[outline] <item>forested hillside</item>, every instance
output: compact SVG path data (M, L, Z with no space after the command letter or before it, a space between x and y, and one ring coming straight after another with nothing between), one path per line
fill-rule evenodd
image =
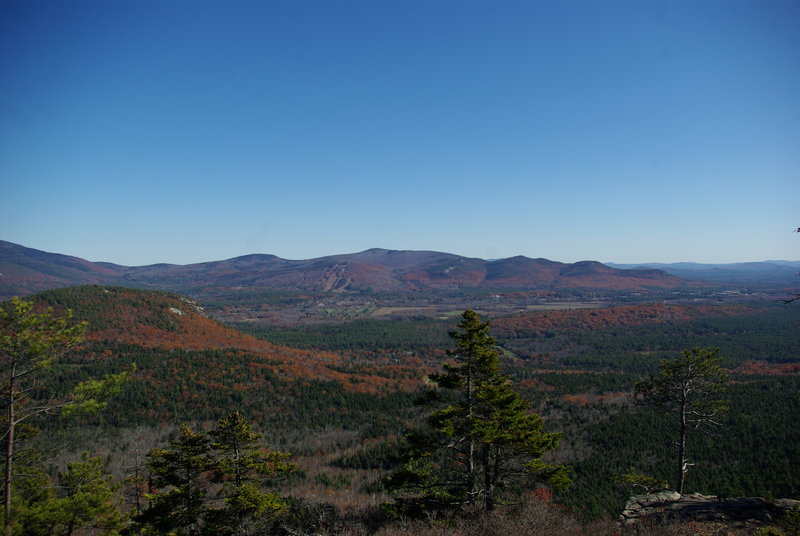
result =
M92 360L101 355L108 364L140 359L147 362L147 355L161 356L162 363L173 363L167 370L176 372L192 368L183 365L188 358L174 356L199 354L231 357L238 356L247 366L236 366L230 375L224 358L206 358L202 360L209 369L197 381L199 388L203 382L218 385L222 377L228 385L238 385L240 389L258 385L266 376L292 380L337 380L349 391L374 392L388 388L412 388L418 375L408 368L392 367L353 369L341 354L325 351L312 352L272 343L252 337L207 317L195 302L175 294L137 290L120 287L101 287L93 286L62 289L42 293L36 298L43 303L61 309L72 309L78 319L88 322L86 359ZM218 367L223 371L213 372Z
M129 477L134 460L173 437L182 422L204 430L236 409L261 433L269 447L293 452L298 470L280 484L281 492L346 508L389 500L379 481L396 463L404 434L421 423L425 410L414 404L429 375L441 367L452 344L447 332L455 328L455 317L435 319L421 317L279 328L244 326L235 329L207 317L199 304L176 294L96 286L60 289L36 295L36 303L62 312L72 308L75 319L89 322L84 345L45 373L40 398L63 395L77 382L137 366L127 382L100 414L36 422L46 432L30 440L42 448L61 447L59 467L83 449L102 456L118 479ZM634 384L657 367L658 361L695 346L718 347L732 378L727 394L731 408L728 425L713 437L691 439L692 467L686 485L693 491L729 496L754 495L797 497L800 493L800 434L789 417L800 410L800 342L795 334L800 320L799 308L773 303L728 305L628 305L598 309L528 312L491 319L504 372L543 418L546 430L563 433L559 448L548 455L547 461L571 465L573 485L555 494L555 500L588 517L616 516L632 489L615 483L619 475L634 470L661 480L669 479L671 458L670 426L663 415L631 406L628 400Z

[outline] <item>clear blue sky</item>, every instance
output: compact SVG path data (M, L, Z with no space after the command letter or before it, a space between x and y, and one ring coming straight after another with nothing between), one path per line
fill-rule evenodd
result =
M43 250L129 265L169 262L184 264L262 252L294 260L374 248L440 250L484 259L523 255L569 262L585 259L620 262L671 261L726 262L800 258L800 164L800 1L498 0L218 0L3 0L0 13L0 239Z

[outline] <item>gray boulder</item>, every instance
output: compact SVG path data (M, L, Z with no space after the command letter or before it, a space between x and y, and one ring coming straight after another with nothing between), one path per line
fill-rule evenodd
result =
M629 499L619 519L623 525L632 525L643 521L654 522L661 522L677 520L690 520L708 522L754 521L760 523L768 523L778 518L786 511L794 506L800 505L800 501L788 499L769 500L759 497L723 498L696 493L682 495L672 490L664 490L654 493L634 496Z

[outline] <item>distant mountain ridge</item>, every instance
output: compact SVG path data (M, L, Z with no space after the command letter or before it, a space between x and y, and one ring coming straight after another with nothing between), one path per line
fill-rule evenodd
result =
M0 240L0 298L29 295L37 292L54 288L87 284L111 284L117 281L120 276L111 267L70 256L45 252Z
M177 291L207 287L257 288L315 292L337 292L360 291L397 292L430 289L481 288L570 289L599 289L632 290L650 288L668 289L684 286L686 282L661 270L652 268L616 269L594 261L566 263L520 256L490 261L434 251L389 250L376 248L353 254L344 254L304 260L286 260L273 255L253 254L225 260L184 265L162 264L132 267L85 260L55 253L48 253L0 240L0 298L30 294L53 288L86 284L109 284Z
M672 275L683 278L713 282L742 283L757 283L787 285L800 285L800 261L769 260L761 262L749 262L718 264L685 262L671 263L652 263L630 264L607 263L605 265L620 269L640 269L645 268L662 270Z

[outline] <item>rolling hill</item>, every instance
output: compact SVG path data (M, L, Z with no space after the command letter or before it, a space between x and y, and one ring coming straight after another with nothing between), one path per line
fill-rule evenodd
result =
M141 354L161 357L153 361L152 367L142 367L138 374L143 378L153 373L153 368L161 370L160 375L177 375L176 370L163 370L166 361L174 361L174 368L180 369L201 354L216 356L205 363L206 371L194 380L203 385L211 380L210 372L217 369L240 378L240 389L258 389L265 377L291 382L298 379L324 381L335 380L351 392L377 392L383 389L416 388L418 373L410 368L398 367L382 367L379 375L375 367L363 366L357 370L349 370L342 355L336 352L303 350L275 344L248 335L207 317L202 308L189 299L176 294L122 287L80 286L46 291L31 298L41 306L53 307L57 311L72 310L75 320L88 322L86 339L92 360L128 361L126 356ZM129 358L137 362L142 359Z

